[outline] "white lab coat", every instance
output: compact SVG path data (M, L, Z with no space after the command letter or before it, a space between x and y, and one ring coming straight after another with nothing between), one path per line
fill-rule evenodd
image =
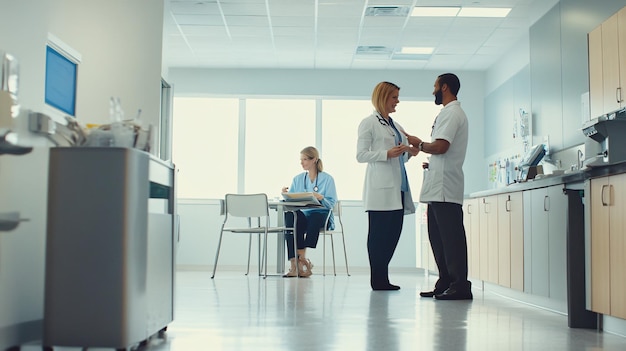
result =
M387 125L383 125L379 120L380 115L375 112L361 121L358 130L357 153L356 158L359 163L367 163L363 192L363 203L366 211L388 211L402 209L401 192L401 186L402 182L400 165L397 158L387 159L387 150L396 146L394 129ZM404 214L410 214L416 212L409 185L409 191L404 194ZM394 124L401 132L402 144L409 144L406 137L403 133L404 129L394 120ZM408 161L410 155L406 153L400 157L404 162Z

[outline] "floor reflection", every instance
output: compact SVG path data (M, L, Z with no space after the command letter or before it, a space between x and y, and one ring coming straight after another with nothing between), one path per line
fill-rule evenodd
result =
M433 337L433 350L442 351L464 351L468 350L467 344L468 322L468 313L473 305L473 301L464 300L454 301L439 301L435 300L433 304L434 309L433 326L434 330Z
M399 339L396 330L394 319L389 317L389 300L399 293L398 292L378 291L371 291L369 301L369 311L367 321L367 350L372 351L384 350L393 351L400 350L399 343Z
M368 271L355 269L352 276L314 275L306 279L271 277L265 279L243 275L241 270L222 269L214 279L210 279L210 272L184 271L177 273L175 319L169 326L163 338L154 338L136 350L163 351L230 350L280 351L357 350L384 351L417 350L452 351L499 350L624 350L626 339L620 336L583 329L571 329L567 327L567 317L475 289L473 301L441 301L419 297L419 291L428 289L434 285L434 279L419 272L392 272L394 279L403 289L396 291L370 291ZM22 345L21 351L42 350L40 341ZM55 351L77 351L82 349L56 346Z

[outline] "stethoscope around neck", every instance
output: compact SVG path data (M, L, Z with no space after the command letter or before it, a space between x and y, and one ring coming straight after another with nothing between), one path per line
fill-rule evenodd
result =
M319 171L317 175L316 174L315 184L313 188L314 193L315 192L318 192L319 188L318 187ZM307 182L308 172L304 174L304 187L306 190L307 184Z
M391 134L394 138L395 136L395 128L391 126L391 124L385 119L377 112L375 114L380 124L390 129Z
M390 126L390 125L384 117L382 117L378 112L375 114L380 124L386 126Z

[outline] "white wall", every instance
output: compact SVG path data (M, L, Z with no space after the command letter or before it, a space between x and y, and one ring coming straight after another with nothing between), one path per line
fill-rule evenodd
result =
M495 64L486 71L486 95L488 95L530 63L530 56L529 35L527 33L515 43L510 50L503 55Z
M20 61L20 87L19 100L23 109L48 112L44 102L45 46L50 32L82 55L78 76L77 117L80 123L106 123L108 119L108 102L110 96L119 96L128 113L133 116L138 108L143 108L143 119L158 127L160 103L161 55L163 2L150 0L97 2L74 0L32 0L16 1L0 0L0 50L13 54ZM16 121L15 131L19 133L21 142L37 145L32 153L22 156L0 155L0 212L18 211L31 221L21 223L17 229L9 232L0 232L0 349L22 342L40 338L43 314L48 145L45 139L31 135L27 132L27 117L21 116Z
M72 1L59 1L65 6L54 6L51 15L50 31L83 54L83 62L80 66L78 81L77 116L80 121L95 123L107 123L109 119L109 97L115 96L120 98L127 117L135 116L138 109L142 109L141 119L158 127L160 104L154 103L160 99L161 83L161 65L163 10L163 2L149 0L133 1L116 0L96 5L91 2L74 0Z

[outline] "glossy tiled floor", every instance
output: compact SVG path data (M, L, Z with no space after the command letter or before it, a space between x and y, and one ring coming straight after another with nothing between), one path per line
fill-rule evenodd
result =
M509 300L492 293L474 289L474 301L439 301L419 297L419 291L429 289L434 281L434 277L425 277L422 273L396 272L391 274L392 282L400 285L403 289L392 292L372 292L369 287L369 277L366 271L355 271L351 277L316 274L309 278L297 279L247 277L240 271L221 271L211 281L209 272L186 271L178 272L175 321L170 324L164 338L151 340L147 346L138 349L154 351L237 350L385 350L446 350L626 350L626 337L582 329L567 328L567 317ZM74 348L55 347L55 350L78 350ZM21 348L28 351L34 345Z

